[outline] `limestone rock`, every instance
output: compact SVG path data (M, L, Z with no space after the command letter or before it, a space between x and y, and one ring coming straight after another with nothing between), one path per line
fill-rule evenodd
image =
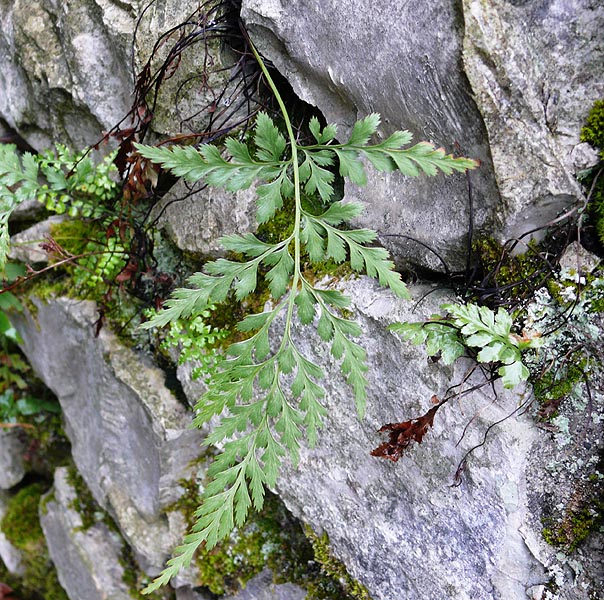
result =
M589 143L583 142L574 146L571 152L570 157L576 173L594 167L599 162L600 158L598 153Z
M296 335L303 353L325 368L325 404L328 413L315 450L302 445L298 470L286 465L277 483L276 491L292 513L318 532L327 531L334 556L343 561L352 576L366 586L374 600L441 598L476 600L504 600L524 597L525 589L546 581L542 562L533 556L524 538L541 536L529 514L526 468L529 453L537 452L543 437L530 417L516 413L518 406L530 398L527 391L505 392L498 388L495 398L488 386L452 401L440 409L422 443L409 448L398 464L370 456L369 452L383 441L377 430L384 424L421 416L431 408L432 395L442 398L449 386L462 380L470 364L446 367L428 360L423 349L400 341L385 328L391 321L420 321L439 311L439 304L452 300L451 296L428 286L411 287L415 299L428 295L418 306L397 299L366 277L341 284L341 289L352 297L355 314L363 332L358 341L368 352L369 382L366 419L358 421L351 393L328 349L304 328ZM490 431L485 445L477 448L468 460L460 487L452 487L456 471L467 450L481 443L489 425L506 418L504 423ZM473 378L467 387L485 380Z
M157 219L157 226L165 229L168 235L180 250L201 255L216 255L224 252L218 241L221 236L236 233L242 234L254 230L256 226L255 215L256 206L255 199L255 186L249 189L233 193L217 188L196 185L190 191L184 181L179 181L161 200L154 208L151 220Z
M560 267L572 273L583 275L594 271L601 262L601 259L597 256L583 248L579 242L576 241L569 244L559 262Z
M0 529L0 559L4 564L9 572L18 576L23 574L24 570L22 562L22 558L20 550L12 545ZM0 522L2 521L8 505L8 495L0 489Z
M57 570L60 583L72 600L103 600L107 598L114 600L127 600L131 597L127 585L123 582L124 569L120 562L123 540L103 522L97 522L87 529L82 529L82 518L73 505L77 497L76 491L69 483L67 468L61 467L55 471L54 487L43 502L40 514L40 522L45 535L50 555Z
M374 600L442 598L461 600L501 600L524 597L525 588L543 582L543 567L530 553L518 529L527 521L527 485L525 474L527 455L541 435L529 417L516 414L517 407L528 398L521 393L498 391L496 399L488 386L455 399L440 409L421 445L410 447L398 464L370 456L369 452L383 441L377 431L383 424L419 417L430 409L433 393L442 398L451 384L461 381L469 365L460 363L455 369L427 360L424 349L403 343L385 329L387 324L398 320L419 321L436 312L447 296L427 287L412 289L415 299L432 292L415 310L412 303L398 300L365 278L345 283L342 289L352 297L356 315L363 332L358 342L368 351L369 382L366 418L361 422L357 419L351 392L341 377L328 349L306 331L298 337L305 353L327 369L325 377L327 418L315 449L302 448L298 470L286 466L277 483L277 492L291 511L318 532L327 531L334 556L344 562L352 576L367 587ZM506 421L489 433L487 441L468 458L461 485L452 488L455 473L466 452L482 441L488 426L507 417Z
M219 129L227 123L236 123L253 109L253 103L247 104L241 95L240 78L232 77L234 64L239 57L230 53L216 35L218 12L233 9L227 4L216 10L221 3L217 0L203 3L203 10L199 12L200 2L193 0L165 0L149 4L141 15L135 42L135 52L138 70L152 55L151 68L153 73L168 58L171 47L178 41L180 45L180 53L167 70L175 68L164 80L154 101L152 127L156 131L171 135L204 131L211 122L214 128ZM170 33L161 43L157 43L160 35ZM201 30L207 30L207 39L202 39ZM186 41L186 36L193 36ZM231 14L233 20L237 15Z
M165 386L163 373L124 345L105 327L95 339L93 323L96 319L95 305L90 302L61 298L38 305L35 317L29 314L15 318L16 325L23 339L23 349L36 373L57 396L63 411L66 432L71 442L74 461L97 502L114 517L125 538L132 547L142 570L157 574L171 548L179 541L184 531L171 531L162 512L182 493L177 481L190 475L190 463L200 452L200 434L187 428L192 417Z
M604 82L601 76L604 48L601 43L601 32L604 25L604 6L596 0L554 0L550 2L496 0L487 4L478 0L464 0L463 7L466 31L463 58L465 67L488 132L497 181L506 211L500 234L505 239L516 237L528 230L543 225L582 196L574 176L577 145L581 128L593 103L604 95Z
M386 2L377 11L373 4L351 0L345 2L309 0L293 3L264 0L243 0L242 14L255 42L293 86L298 96L321 109L327 120L338 123L344 135L355 119L374 111L383 114L383 136L400 127L451 151L458 143L462 154L481 160L481 168L469 174L470 190L464 176L409 179L401 176L372 174L365 190L347 185L347 197L364 201L369 210L357 223L377 230L396 258L443 271L440 259L424 247L402 236L413 237L438 252L452 270L465 267L465 236L469 229L470 192L476 233L507 239L542 226L583 195L574 177L573 159L584 163L575 150L581 127L594 101L604 94L600 73L604 51L598 37L604 23L604 8L595 0L585 0L569 3L562 0L547 3L498 1L488 5L478 0L464 0L462 15L452 0L418 4Z
M74 148L82 148L94 143L126 117L131 107L135 75L149 57L160 36L186 21L189 29L203 27L203 22L196 12L200 2L169 0L144 5L134 0L69 0L59 3L49 0L18 1L0 4L0 61L3 67L0 77L0 118L17 131L34 147L41 150L61 141ZM237 80L228 85L230 74L221 61L223 56L219 42L211 42L207 58L202 38L187 48L172 66L180 65L167 79L156 102L152 104L155 131L164 134L182 134L181 121L185 130L203 130L209 118L218 119L223 110L232 113L229 100L235 93ZM153 69L165 58L168 47L179 40L174 31L155 48L157 56ZM208 111L219 89L226 86L227 90L218 106ZM203 66L209 67L210 76L204 81Z
M49 0L19 1L0 5L0 20L4 24L0 36L0 57L3 67L0 77L0 115L34 147L43 149L58 141L80 148L98 140L104 130L111 129L129 110L133 77L130 71L128 46L135 24L133 3L108 0L68 0L58 4Z
M421 3L387 2L377 6L356 0L303 0L296 2L243 0L242 15L254 42L288 80L299 97L319 108L328 121L339 124L340 138L345 138L355 120L373 112L381 113L383 123L380 133L385 136L397 129L409 129L416 141L428 140L453 152L458 143L462 154L481 160L483 166L471 175L475 228L491 228L498 217L499 198L494 179L486 132L461 65L463 25L454 0ZM406 259L440 271L444 267L437 257L423 246L393 235L409 235L430 246L443 256L451 268L464 268L465 240L469 225L469 192L466 177L462 175L411 178L380 174L371 170L366 188L346 185L347 197L365 202L368 211L358 221L358 225L373 228L381 234L380 241L390 249L398 260Z
M176 589L175 595L177 600L212 600L208 594L201 593L196 591L189 587L181 587Z
M6 490L18 484L22 479L26 472L23 455L26 449L26 445L19 430L15 429L6 429L0 428L0 490Z
M266 569L248 581L244 589L233 595L224 596L222 600L304 600L307 594L305 590L291 583L279 584L273 584L273 576L270 570ZM176 590L176 600L209 600L209 596L201 592L195 591L190 588L183 587Z

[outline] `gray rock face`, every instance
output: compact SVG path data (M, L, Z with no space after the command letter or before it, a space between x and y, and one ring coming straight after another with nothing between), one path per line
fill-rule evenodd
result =
M167 554L183 533L182 529L171 531L161 511L177 499L182 491L176 483L190 474L189 462L198 456L200 436L197 431L186 429L192 417L165 386L163 372L151 366L141 357L122 345L112 333L104 328L95 339L93 327L96 312L94 303L63 298L40 304L35 318L30 315L14 320L23 338L23 349L36 372L59 398L64 415L66 432L71 442L74 461L97 502L112 514L126 539L132 546L142 569L154 574L162 566Z
M351 0L344 2L244 0L242 14L255 42L289 80L300 97L319 108L329 121L337 122L345 132L357 118L377 110L383 117L382 135L401 127L452 152L457 142L461 153L482 160L481 168L470 175L475 232L507 239L543 225L582 196L574 177L575 164L585 164L577 147L580 129L593 102L604 94L600 73L604 55L599 34L604 24L604 8L595 0L517 3L500 0L491 5L475 0L465 0L460 8L452 0L418 4L389 2L379 5ZM372 175L366 189L346 186L347 197L364 201L369 208L358 224L379 230L382 240L399 262L405 260L442 271L439 259L417 243L387 235L408 235L434 248L452 268L464 268L464 238L469 228L469 191L464 176L410 179L397 175Z
M316 449L302 448L299 469L286 468L277 482L277 491L290 510L317 531L327 531L334 555L345 563L351 574L367 587L375 600L439 598L461 600L504 600L524 597L526 587L544 582L542 566L530 553L519 530L527 520L527 487L525 473L528 451L540 435L530 419L513 413L526 398L521 394L499 392L494 400L489 387L453 400L439 410L421 445L411 446L398 464L370 456L369 452L382 441L376 432L382 424L418 417L429 410L433 393L442 398L450 384L462 381L467 363L454 369L427 361L424 350L398 340L384 326L395 320L421 320L437 311L443 295L431 295L414 313L412 303L399 301L365 278L345 284L344 291L351 295L363 333L360 342L368 351L369 389L366 419L360 423L356 417L351 392L339 374L327 349L306 333L300 341L306 353L327 368L325 403L329 414ZM460 487L451 487L458 465L468 450L481 442L488 426L508 416L508 420L490 433L486 442L469 457ZM416 299L427 289L415 289Z
M455 143L459 144L462 154L482 160L482 167L471 175L475 225L480 228L492 226L498 212L499 198L495 184L486 133L461 64L463 21L453 0L424 3L387 2L379 5L354 0L340 1L304 0L297 2L243 0L242 15L255 43L290 82L299 96L320 109L328 120L339 125L344 135L355 120L377 111L383 118L381 133L386 135L397 129L410 129L417 141L424 139L453 152ZM383 234L380 239L400 261L405 258L441 271L440 261L423 247L400 238L388 238L386 234L406 234L431 246L444 256L452 268L463 267L464 240L468 230L468 183L463 175L412 178L372 173L365 189L347 184L346 194L367 204L367 213L359 219L359 225L370 227Z
M604 96L604 82L601 76L601 66L604 61L604 47L601 42L601 33L604 26L604 6L596 0L511 2L500 0L486 4L477 0L463 0L466 33L462 58L488 132L497 181L506 210L500 233L505 238L515 237L531 228L544 225L560 211L582 196L574 177L580 130L594 101Z
M157 226L165 229L168 235L180 250L202 255L216 255L224 252L218 241L221 236L236 233L242 234L256 229L255 213L256 208L255 197L255 187L234 193L219 189L196 185L190 191L184 182L179 181L161 200L154 209L151 220L157 219Z
M59 581L71 600L103 600L107 598L114 600L127 600L131 597L127 586L123 581L124 569L120 562L120 558L123 542L118 534L112 531L102 522L98 522L85 530L82 529L82 518L72 505L78 494L70 485L66 468L58 468L55 473L54 486L48 501L44 502L40 515L40 522L45 535L50 555L57 570Z
M129 107L133 78L129 68L128 43L134 28L135 15L132 3L107 0L66 1L58 4L48 0L18 1L0 3L0 20L3 24L0 40L0 57L3 67L0 77L0 115L32 145L41 149L60 141L78 148L95 142L104 130L108 130L125 115Z
M59 3L48 0L0 2L0 20L3 25L0 35L0 60L3 66L0 76L0 116L32 145L40 150L61 141L75 148L82 148L98 141L104 132L112 128L126 116L131 106L134 81L132 57L138 70L149 57L159 36L184 21L199 8L199 2L171 0L153 3L146 9L135 0L69 0ZM182 133L179 125L184 116L197 115L187 126L192 129L201 128L209 113L197 114L212 101L212 86L221 87L230 75L221 68L219 47L212 48L210 59L205 58L201 43L181 55L181 66L167 82L155 107L155 132L172 134ZM208 60L213 72L207 86L200 84L199 74ZM167 45L163 43L158 50L158 61L164 59Z
M253 578L247 583L245 588L236 594L226 597L225 600L303 600L306 596L306 591L296 585L288 583L284 584L274 584L272 581L272 573L268 570L264 570Z
M224 600L303 600L306 596L306 591L299 587L291 583L279 584L274 584L272 580L273 576L270 570L266 569L251 579L246 585L244 589L233 595L223 596ZM209 600L209 596L195 591L189 588L180 588L176 590L176 600Z
M39 246L51 232L51 226L64 220L64 216L55 215L28 228L12 236L10 242L9 258L26 264L43 263L48 263L48 253Z
M26 446L21 437L20 432L16 429L8 429L0 428L0 490L7 490L19 483L24 476L26 471L23 456Z
M541 538L540 527L528 502L530 487L526 474L529 455L538 452L545 436L528 416L514 413L529 396L528 391L505 392L498 388L496 399L488 386L450 401L439 410L421 445L410 446L397 464L368 454L383 441L377 431L383 424L419 417L432 408L431 396L444 397L449 386L464 379L469 363L446 367L428 360L424 350L399 340L385 328L393 321L420 321L439 311L439 305L452 297L423 285L411 290L416 300L431 292L415 311L411 303L398 300L366 277L344 283L340 289L350 295L363 333L358 342L368 351L369 389L366 420L358 422L351 393L329 351L305 327L297 338L303 352L325 368L325 403L328 415L315 450L302 446L298 470L286 465L277 483L277 493L294 515L320 532L328 532L332 554L344 562L350 573L368 588L373 600L444 598L471 600L505 600L525 597L526 590L547 580L541 558L545 556L534 540ZM486 443L469 456L460 487L452 487L456 471L467 450L481 443L489 425L508 417L506 421L489 432ZM472 377L466 387L485 381Z
M188 35L196 36L197 40L193 44L181 43L181 52L168 69L169 73L159 91L153 111L153 127L155 131L171 135L203 131L211 121L220 127L225 119L238 120L238 115L247 114L248 107L239 110L238 95L240 91L238 78L231 80L231 68L238 57L230 56L212 29L219 14L215 9L221 3L217 0L201 3L195 0L163 0L145 5L138 28L135 45L137 68L141 68L144 63L152 57L151 68L154 73L169 56L170 47ZM199 33L205 26L210 33L205 41ZM157 45L158 36L169 32L173 33Z

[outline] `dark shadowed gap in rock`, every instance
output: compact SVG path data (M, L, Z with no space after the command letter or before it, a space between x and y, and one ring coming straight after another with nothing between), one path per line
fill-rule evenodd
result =
M0 144L15 144L20 152L28 152L35 153L38 151L30 145L20 134L7 123L4 119L0 118Z

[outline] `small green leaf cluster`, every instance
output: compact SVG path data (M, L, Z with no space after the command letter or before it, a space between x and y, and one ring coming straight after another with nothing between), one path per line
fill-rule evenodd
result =
M126 249L119 239L101 234L97 239L89 241L85 247L84 256L78 260L74 270L74 282L77 287L84 286L93 290L109 282L113 282L124 267L127 255Z
M6 407L14 405L14 397L20 397L22 391L27 389L28 385L23 377L31 370L16 346L21 342L21 338L11 322L9 315L10 311L22 311L22 306L18 299L9 291L0 293L0 403ZM24 274L25 270L21 265L7 263L0 272L0 283L3 285L12 283L18 277ZM9 420L1 418L3 413L5 417L14 411L0 408L0 421Z
M88 297L97 298L106 292L108 285L112 284L125 266L128 256L124 242L116 236L108 236L106 230L104 222L79 219L68 219L61 222L51 224L50 233L53 239L64 252L76 258L61 266L70 276L71 291L82 297ZM51 258L60 260L64 258L63 253Z
M88 219L103 216L103 208L116 197L119 187L115 180L117 170L114 164L115 152L110 154L97 164L94 164L90 157L82 152L74 152L59 143L54 151L48 150L35 157L39 165L43 181L37 198L49 210L58 214L67 213L70 217L81 216Z
M445 317L434 315L430 321L414 323L398 323L391 325L390 329L414 344L425 344L429 356L440 356L444 364L451 364L465 353L468 348L472 348L476 360L480 363L499 365L497 373L501 376L504 387L512 388L529 378L529 370L522 360L522 352L530 348L539 348L543 343L540 337L525 334L521 336L512 332L513 318L505 309L499 308L496 313L488 307L470 304L446 304L441 307L449 314Z
M179 348L178 365L188 363L192 365L191 377L194 381L203 377L207 379L216 373L221 356L217 347L220 342L229 336L229 332L214 327L207 322L216 306L211 305L194 318L190 319L178 319L170 323L168 333L161 345L162 349Z
M24 201L35 198L49 210L58 214L65 213L73 217L97 218L103 215L105 211L104 206L117 195L119 189L114 177L116 169L113 163L113 154L108 156L95 166L90 157L80 153L73 153L63 146L57 145L55 152L49 150L37 155L25 153L20 157L15 145L0 145L0 269L5 262L9 244L8 221L10 215L16 207Z
M21 421L23 417L30 417L39 415L48 412L58 414L60 411L60 407L57 403L38 398L27 396L16 399L12 388L8 388L2 393L0 393L0 422L7 423L15 423Z
M224 142L224 151L213 145L165 148L136 145L139 154L191 182L201 179L208 185L236 192L256 184L256 219L261 225L274 218L287 199L293 199L294 226L271 244L251 233L225 236L220 240L224 249L243 258L239 261L222 258L205 263L204 270L189 277L189 288L177 289L161 311L144 326L150 328L197 317L211 305L223 302L232 295L241 301L255 291L262 276L272 297L262 312L246 316L236 327L247 337L230 345L196 408L195 424L200 426L220 415L220 421L205 442L223 448L208 471L212 481L206 486L193 528L158 579L144 591L150 592L161 586L191 561L194 551L202 543L211 548L244 522L252 506L258 511L263 505L265 487L274 487L282 460L288 454L295 465L304 436L312 447L327 411L321 402L325 392L320 382L324 377L324 370L301 351L295 332L313 324L320 340L328 345L354 395L358 416L364 414L367 382L364 349L353 339L362 333L358 324L345 317L351 300L337 290L322 289L304 274L303 256L315 265L329 259L338 264L348 261L353 271L369 274L402 298L410 297L386 250L373 245L377 233L368 229L348 229L345 224L362 213L362 205L334 200L335 171L359 185L366 184L365 160L381 171L399 171L408 176L464 171L477 165L476 161L453 157L425 142L406 148L412 134L400 130L378 144L369 143L381 120L375 113L355 123L347 143L337 143L335 125L321 126L315 117L309 123L315 144L299 145L285 107L260 58L256 55L280 106L287 133L287 139L268 115L259 112L250 144L231 137ZM302 202L303 194L320 198L324 208L311 213Z

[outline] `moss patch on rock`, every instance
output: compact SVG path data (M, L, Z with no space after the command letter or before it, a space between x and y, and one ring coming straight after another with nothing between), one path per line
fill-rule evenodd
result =
M198 552L195 563L199 573L198 585L217 595L235 593L246 585L249 580L266 568L270 569L276 583L291 582L307 590L307 600L370 600L367 591L347 573L344 565L329 555L327 536L317 537L310 529L306 530L289 512L276 495L267 492L263 509L259 512L252 512L247 522L241 527L235 528L229 537L209 551L202 547ZM180 482L186 491L179 501L168 509L181 512L190 528L195 520L194 513L201 502L198 484L193 480Z
M547 543L562 550L568 555L572 554L589 536L592 532L598 530L604 523L604 483L597 478L577 488L571 499L557 516L550 516L543 519L544 526L542 530L543 537Z
M371 600L368 590L351 576L348 572L344 564L333 556L329 548L329 538L325 532L320 537L309 526L305 526L305 532L312 545L315 560L321 566L321 570L329 580L338 582L345 593L347 598L351 598L357 600ZM318 600L332 597L324 595L329 591L322 588L326 582L318 581L310 582L308 587L309 593L306 600Z
M586 142L599 149L604 151L604 99L596 101L589 113L585 124L581 131L580 138L582 142Z
M22 600L69 600L59 582L56 571L49 556L45 540L39 520L39 514L41 498L48 488L43 483L33 483L22 488L10 499L6 512L0 524L0 528L6 536L10 543L21 551L25 574L21 577L13 577L11 582L7 581Z
M583 185L585 192L590 198L587 211L591 222L595 228L600 244L600 256L604 251L604 182L603 165L602 160L594 167L577 175ZM595 102L589 113L585 124L581 131L580 140L590 144L599 151L600 158L604 160L604 98Z

